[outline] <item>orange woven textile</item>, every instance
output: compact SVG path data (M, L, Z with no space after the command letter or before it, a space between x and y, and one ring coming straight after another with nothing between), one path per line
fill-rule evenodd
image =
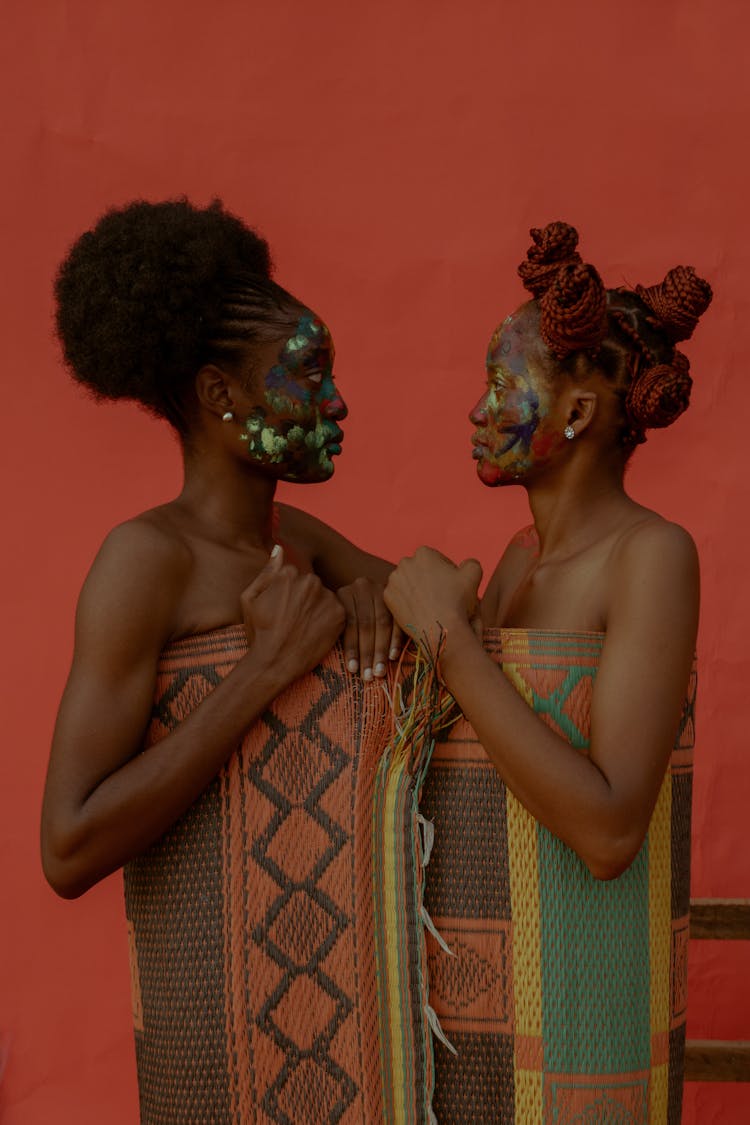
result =
M392 732L393 719L387 687L349 675L339 646L311 673L290 686L253 726L212 785L172 830L125 870L126 910L131 941L135 1035L142 1118L145 1125L243 1125L247 1123L428 1122L433 1079L430 1037L426 1011L425 950L421 916L422 857L416 806L420 763L383 767L382 754ZM203 699L246 651L245 629L232 626L174 643L161 657L149 744L165 736Z

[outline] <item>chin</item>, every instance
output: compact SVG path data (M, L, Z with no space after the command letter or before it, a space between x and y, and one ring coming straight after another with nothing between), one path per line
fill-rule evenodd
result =
M477 462L477 475L482 484L490 488L507 486L519 483L518 479L507 472L499 468L484 461Z
M283 482L299 484L317 484L326 482L334 475L335 467L331 461L326 465L321 465L305 470L290 470L282 474L280 478Z

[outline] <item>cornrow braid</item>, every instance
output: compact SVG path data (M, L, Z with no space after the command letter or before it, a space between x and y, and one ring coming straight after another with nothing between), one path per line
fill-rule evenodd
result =
M245 273L231 276L225 284L216 319L205 327L202 362L218 362L235 359L249 345L280 339L294 328L306 306L272 280L261 278Z
M618 437L619 442L628 452L646 440L645 428L636 422L629 409L630 391L642 366L655 366L657 361L652 350L639 334L633 315L622 308L610 308L611 338L607 349L612 361L604 367L615 385L615 393L620 403L622 420ZM624 353L620 353L614 343L619 336L624 346Z
M688 407L692 385L689 358L674 347L661 322L643 302L638 294L619 288L608 293L610 327L607 347L614 360L610 367L622 406L623 420L620 441L629 450L646 440L646 430L665 427L673 423Z

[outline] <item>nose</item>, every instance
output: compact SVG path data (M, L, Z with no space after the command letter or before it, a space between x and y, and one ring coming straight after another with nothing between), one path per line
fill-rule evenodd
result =
M334 395L323 403L322 410L323 415L327 418L336 421L342 421L348 416L348 409L344 401L337 391Z
M470 421L476 426L482 426L486 425L487 421L486 404L487 406L487 394L485 393L471 410L469 416Z

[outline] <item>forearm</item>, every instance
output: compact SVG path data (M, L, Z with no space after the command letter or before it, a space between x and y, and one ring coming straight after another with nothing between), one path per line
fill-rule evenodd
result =
M334 591L351 584L358 579L365 578L378 585L384 587L394 567L393 563L352 547L352 550L336 556L318 557L315 561L315 569L324 584L330 589Z
M102 779L76 809L68 811L65 827L51 834L44 851L46 875L55 889L65 897L75 897L149 847L194 803L220 770L249 727L290 680L280 664L264 664L251 650L225 678L170 735L142 751L108 776Z
M619 873L628 865L638 841L634 840L632 823L608 780L596 763L550 729L531 709L482 648L469 625L458 622L448 629L447 641L440 667L442 677L474 729L485 751L508 788L537 820L576 851L594 874L606 878Z

